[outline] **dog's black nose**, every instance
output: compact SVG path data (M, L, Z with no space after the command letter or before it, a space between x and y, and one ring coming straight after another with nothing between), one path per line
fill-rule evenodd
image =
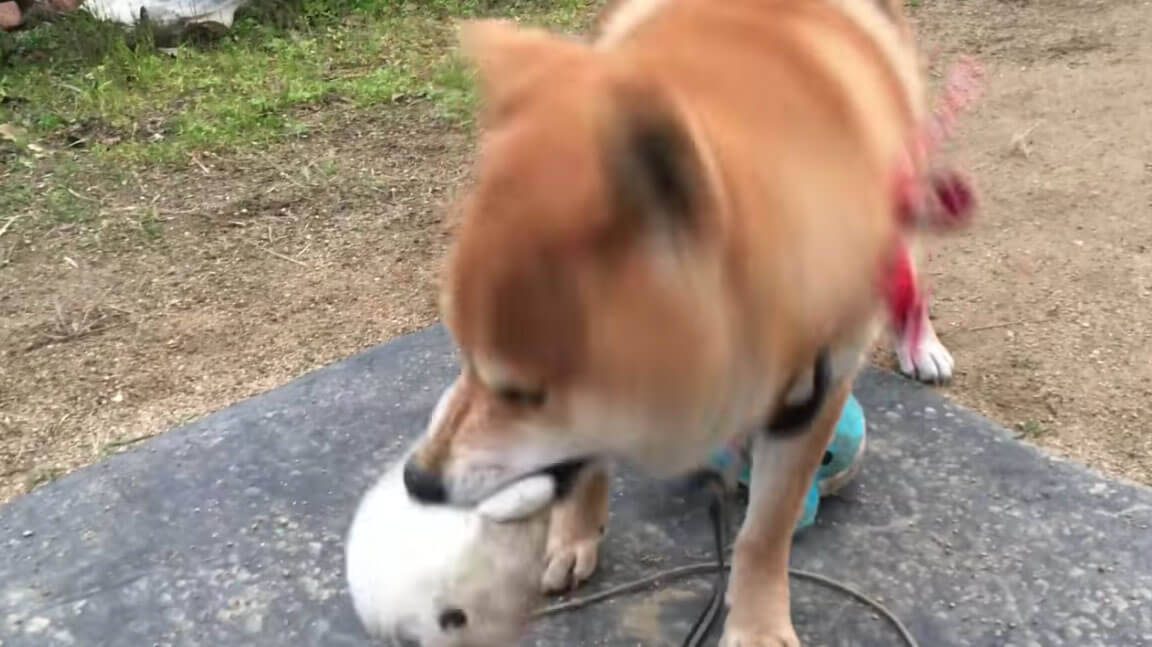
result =
M420 502L434 504L445 503L447 499L447 493L442 477L438 474L425 469L416 464L415 460L409 460L405 466L403 475L404 483L409 495Z

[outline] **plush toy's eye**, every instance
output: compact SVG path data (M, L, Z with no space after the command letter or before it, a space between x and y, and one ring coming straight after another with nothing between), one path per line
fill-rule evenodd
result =
M458 608L450 608L443 610L439 617L439 624L442 630L446 631L461 628L467 625L468 619L466 613L462 610Z

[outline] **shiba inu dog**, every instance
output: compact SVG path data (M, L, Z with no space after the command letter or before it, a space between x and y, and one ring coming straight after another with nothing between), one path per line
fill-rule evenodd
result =
M622 0L610 11L589 43L499 21L474 22L462 27L463 46L476 65L486 101L475 177L463 199L443 286L442 314L461 351L462 373L442 395L422 442L405 468L405 482L412 496L430 501L473 504L512 480L574 461L589 462L570 497L552 511L543 587L560 590L592 573L607 512L609 459L631 460L659 475L695 469L719 445L755 432L749 510L735 546L723 643L726 647L798 646L790 615L787 570L793 525L863 356L883 326L882 277L894 253L906 244L893 191L898 168L925 164L909 151L927 111L916 52L898 0ZM926 361L939 375L952 370L927 321L918 329L920 357L901 358L907 367Z

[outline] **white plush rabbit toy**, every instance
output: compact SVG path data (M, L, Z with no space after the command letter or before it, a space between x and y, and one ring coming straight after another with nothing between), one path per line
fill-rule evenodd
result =
M545 474L529 476L508 486L474 508L422 504L410 498L403 484L402 459L366 494L360 504L350 530L346 550L346 569L355 611L369 633L399 647L505 647L516 643L538 603L550 505L558 494L556 478Z

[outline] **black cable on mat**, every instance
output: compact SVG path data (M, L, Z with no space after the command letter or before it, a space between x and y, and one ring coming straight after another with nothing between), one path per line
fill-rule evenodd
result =
M728 544L727 535L730 527L727 512L727 500L728 492L722 477L717 474L712 474L709 483L713 496L709 506L709 512L712 522L716 554L717 574L709 601L704 611L696 620L682 643L682 647L699 647L708 636L722 610L727 587L727 569L725 557L725 548Z
M709 509L712 520L717 553L717 561L686 565L665 570L637 580L619 585L597 593L547 606L537 611L534 616L539 617L571 611L672 580L690 576L714 573L718 574L708 605L695 622L681 647L700 647L719 616L727 586L726 574L730 568L725 559L728 549L727 533L729 528L727 513L727 490L723 480L719 475L709 474L706 482L713 487L714 497ZM918 643L904 624L883 604L871 597L847 585L816 573L790 568L789 575L807 580L846 594L871 607L886 618L894 627L907 647L920 647Z

